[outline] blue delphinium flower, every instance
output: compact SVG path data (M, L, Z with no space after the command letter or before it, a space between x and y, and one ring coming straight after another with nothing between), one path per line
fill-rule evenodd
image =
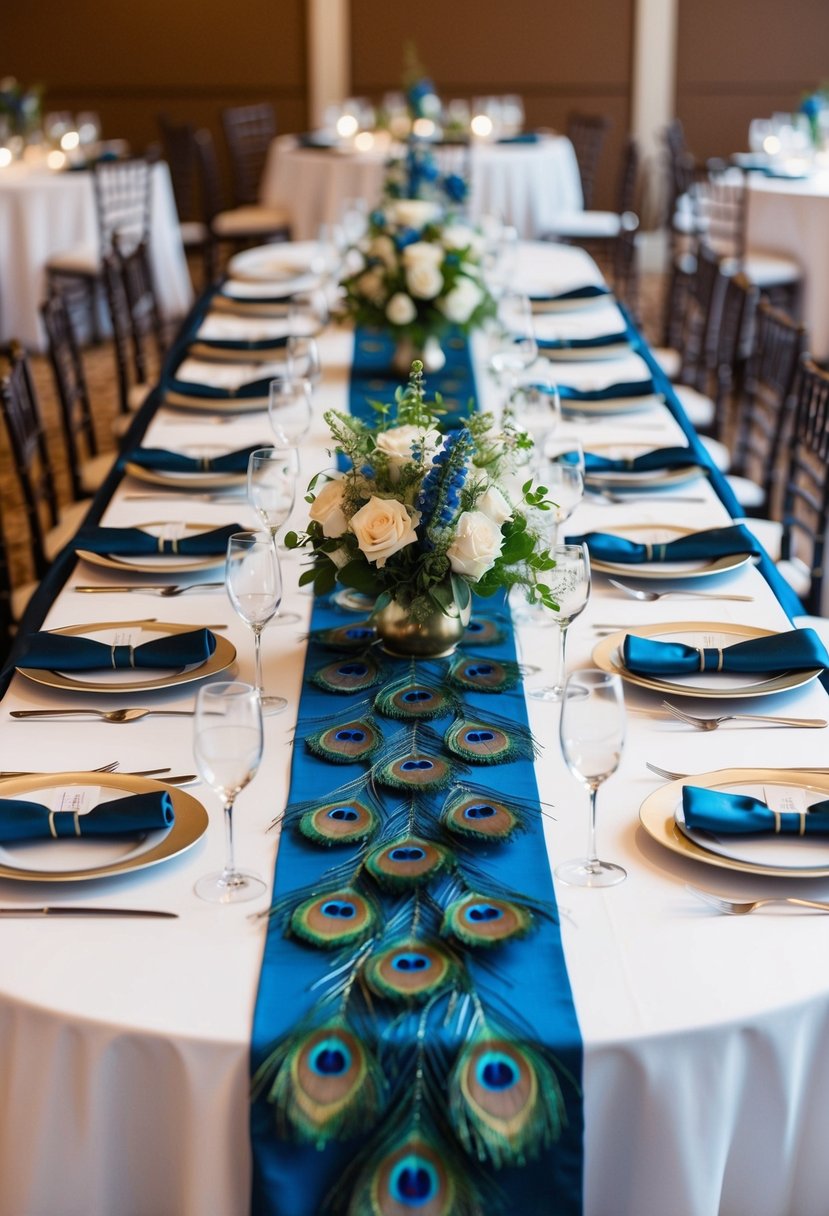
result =
M449 174L443 180L443 189L449 199L454 202L459 203L465 200L468 192L468 187L465 179L458 174Z
M419 230L410 227L404 229L393 238L398 249L402 249L420 240L421 234Z

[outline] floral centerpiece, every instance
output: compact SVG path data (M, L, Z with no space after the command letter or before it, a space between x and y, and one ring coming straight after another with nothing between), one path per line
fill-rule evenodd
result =
M307 545L313 552L313 564L299 579L322 595L340 584L376 598L373 617L381 634L384 614L390 607L416 640L428 639L431 619L443 617L458 623L457 641L468 619L472 592L485 596L516 585L524 586L530 601L557 608L542 576L555 565L544 540L543 513L550 509L545 490L527 479L526 464L533 441L509 422L497 432L491 414L471 414L456 431L440 432L440 399L426 403L421 363L415 361L407 388L397 390L395 405L372 403L378 420L372 427L348 414L330 411L325 415L337 450L350 464L344 474L319 474L309 486L310 519L306 533L288 533L286 542L291 549ZM437 620L442 638L446 622Z
M469 223L459 218L452 209L465 198L466 184L458 174L440 175L430 148L413 141L403 158L389 166L384 199L370 215L367 231L350 255L350 272L342 282L345 310L359 324L390 331L399 347L394 367L405 374L415 351L421 351L453 324L468 332L494 313L495 304L482 278L483 238ZM443 362L433 362L427 357L427 365L432 371Z
M818 89L802 97L800 105L800 112L807 116L811 136L814 146L819 149L823 145L824 134L822 117L829 108L829 85L823 85Z
M25 90L15 77L6 77L0 80L0 133L5 128L5 135L27 136L37 129L40 123L42 100L42 86L37 85Z

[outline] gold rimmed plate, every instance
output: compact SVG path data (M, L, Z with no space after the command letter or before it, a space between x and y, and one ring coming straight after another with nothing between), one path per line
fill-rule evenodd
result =
M31 882L73 882L113 876L151 867L179 855L197 842L207 829L208 817L203 805L189 794L176 787L167 787L161 781L115 773L70 772L42 774L3 780L2 798L19 797L49 805L59 791L67 790L70 796L89 792L96 804L123 796L166 790L173 802L174 822L171 827L145 832L120 839L116 837L98 838L84 837L0 845L0 878Z
M744 553L682 561L631 563L604 561L591 555L591 568L604 573L621 575L626 578L683 580L710 576L735 570L751 561L753 555ZM666 543L694 534L697 530L670 525L630 524L601 530L631 541L657 544Z
M145 467L127 460L124 471L138 480L147 484L170 488L199 491L203 490L232 488L246 485L246 473L187 472L161 471Z
M76 556L92 565L126 574L133 572L141 574L177 574L206 571L225 564L226 552L204 557L191 557L169 554L146 554L130 556L113 553L100 553L79 549ZM216 528L215 523L180 523L172 521L151 521L134 525L157 536L174 537L190 536Z
M216 649L204 662L170 670L146 669L97 670L86 673L74 673L21 666L17 667L18 672L35 683L62 690L109 694L148 691L176 686L204 679L227 669L236 659L236 649L226 638L215 634ZM199 625L148 621L102 622L59 628L50 632L73 636L87 636L111 646L137 643L190 631Z
M572 417L585 416L585 417L606 416L648 412L665 404L663 398L654 392L637 396L601 399L597 400L579 400L561 397L561 408L564 415Z
M657 469L640 472L636 471L599 471L586 473L585 480L588 485L600 488L605 487L613 490L639 492L646 489L659 489L683 484L698 479L704 472L698 464L690 463L686 466L668 469ZM653 444L618 442L616 443L590 444L590 451L617 459L637 457L653 449Z
M226 269L234 279L258 282L275 282L294 281L300 276L314 273L316 265L326 252L318 241L305 241L285 242L257 247L243 251L230 258Z
M800 776L775 769L725 769L699 774L666 784L647 797L640 808L640 820L647 833L656 841L673 852L717 868L772 877L829 877L829 836L780 836L753 834L749 836L719 836L687 828L682 813L682 786L688 784L735 794L747 793L772 805L782 800L807 803L829 797L829 774L812 773Z
M758 673L752 676L742 673L711 672L697 673L665 679L630 672L624 665L621 650L626 633L699 647L723 647L742 641L775 635L780 631L722 622L666 622L619 631L601 640L593 650L592 658L595 665L604 671L617 674L627 682L657 693L711 699L729 699L758 697L799 688L813 681L822 673L823 668L770 674Z

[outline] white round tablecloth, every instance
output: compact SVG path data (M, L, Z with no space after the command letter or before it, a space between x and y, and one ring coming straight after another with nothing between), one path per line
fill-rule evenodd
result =
M45 264L51 255L79 246L95 247L99 238L92 175L85 171L53 173L47 169L16 163L0 170L0 342L15 338L31 349L43 349L45 339L38 310L45 294ZM152 181L150 251L154 278L163 316L168 319L183 317L192 302L192 288L180 235L169 169L163 162L153 167Z
M599 793L599 852L629 870L623 885L603 891L557 886L565 952L584 1043L585 1215L593 1216L818 1216L827 1211L825 1134L829 1119L829 916L773 913L730 919L709 911L685 890L686 881L732 896L802 893L829 898L829 880L763 879L715 869L669 853L638 826L639 805L661 783L644 761L696 772L731 766L826 763L825 732L751 727L699 733L658 715L660 697L628 688L629 732L620 768ZM1 1083L6 1115L0 1124L0 1216L246 1216L249 1207L248 1044L264 930L249 914L267 906L267 899L234 908L202 904L193 893L194 880L220 866L224 844L218 801L204 785L193 786L211 817L207 834L193 849L165 865L79 888L0 881L0 905L78 901L178 911L177 922L0 920ZM10 709L74 704L117 705L124 699L55 693L18 675L0 706L3 767L76 769L118 759L123 770L168 764L178 773L193 772L191 720L148 718L123 726L84 721L11 721ZM753 596L752 603L692 599L634 603L596 575L590 604L569 632L568 667L589 666L596 622L722 621L785 629L789 623L760 573L749 563L720 581L704 580L697 587ZM112 582L101 568L79 565L48 616L48 626L145 618L218 625L237 648L239 678L253 676L253 642L220 589L165 600L149 595L78 595L72 585ZM278 841L270 821L282 810L288 785L293 719L290 711L266 719L264 764L235 809L237 861L270 879ZM584 854L588 797L561 761L556 705L528 700L532 728L544 751L536 766L541 798L552 805L545 825L550 864ZM568 534L633 522L718 527L728 515L704 478L680 491L702 500L692 505L655 499L612 508L586 501L569 522ZM254 522L247 504L164 499L152 486L127 479L103 518L112 526L181 518L203 523ZM310 599L296 588L301 563L288 559L284 608L301 613L301 624L268 627L263 640L266 689L298 702ZM324 334L313 428L301 452L302 478L329 464L323 409L345 409L352 338L343 330ZM214 428L162 409L143 443L173 448L209 443L231 449L268 440L267 420L253 413ZM562 423L561 432L594 444L617 441L660 446L684 441L678 425L659 403L647 414ZM547 261L551 286L595 281L596 270L583 251L545 245L522 250L535 277ZM820 683L729 709L826 717L829 700ZM517 634L522 658L543 668L527 675L528 688L545 682L544 662L554 643L550 630L527 626ZM484 343L475 342L482 405L497 405L499 392L482 368ZM189 708L194 692L186 688L130 702ZM531 1216L555 1212L555 1196L540 1196ZM690 701L690 708L711 713L712 703ZM301 501L290 523L301 524Z
M548 231L558 215L583 209L580 177L572 144L563 136L548 136L527 144L476 144L467 149L448 147L435 149L443 171L466 170L470 184L469 213L475 221L483 214L497 215L516 228L521 237L536 238ZM292 232L295 239L316 238L320 224L338 222L344 201L355 197L371 201L380 197L388 153L374 151L362 153L301 147L293 136L280 136L272 144L260 190L262 204L289 206L292 218Z

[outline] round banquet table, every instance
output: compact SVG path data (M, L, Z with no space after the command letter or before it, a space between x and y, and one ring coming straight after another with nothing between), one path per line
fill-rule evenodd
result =
M45 294L45 266L50 256L78 246L97 247L98 231L92 173L84 171L53 172L45 168L18 162L0 169L0 342L18 339L29 349L43 349L45 339L38 311ZM151 204L150 256L162 314L167 319L183 317L192 302L192 290L182 242L168 166L162 162L153 166Z
M521 237L536 238L551 230L558 215L581 210L583 203L578 167L572 143L564 136L540 136L536 143L474 144L468 148L436 146L436 155L444 173L464 169L470 184L468 210L474 221L486 214L497 215L516 229ZM261 202L266 205L282 205L291 209L293 237L298 240L316 238L320 224L338 222L345 199L375 199L381 196L388 151L358 152L302 146L295 136L277 136L271 146L260 189Z
M800 316L809 332L809 349L814 357L821 360L829 358L829 277L825 269L829 264L829 169L818 169L805 179L772 178L753 172L748 174L749 189L746 227L747 247L788 256L798 261L803 269L804 281Z
M584 1044L585 1212L590 1216L811 1216L826 1211L825 1129L829 1123L829 977L821 964L829 949L829 916L765 914L730 919L709 911L684 889L687 882L735 896L800 893L829 898L829 879L757 878L699 864L670 852L645 833L637 816L643 800L661 785L644 761L697 773L740 764L789 765L825 762L825 734L755 727L699 734L658 715L659 698L628 686L629 732L619 770L599 792L600 854L626 866L628 881L607 891L557 886L565 952ZM72 902L164 909L179 913L178 921L0 919L0 1028L5 1045L0 1071L6 1117L0 1125L0 1216L206 1216L245 1216L249 1209L248 1044L265 926L254 917L269 901L222 907L200 902L192 892L195 879L220 866L224 842L218 802L205 785L194 786L211 819L206 834L189 852L154 868L78 886L0 881L1 906ZM68 697L17 675L0 705L3 767L75 770L117 759L124 770L167 764L177 773L193 772L192 721L149 717L121 728L88 720L14 721L10 710L67 705ZM302 680L309 597L298 590L299 562L287 559L285 608L301 613L301 624L269 627L264 635L265 687L289 697L289 712L265 719L265 757L260 772L239 799L235 818L238 862L270 878L279 837L270 824L283 808L288 784L293 718ZM589 665L596 622L724 621L785 630L789 621L759 571L750 562L706 589L751 595L751 603L688 599L644 604L621 597L597 574L588 608L570 629L569 668ZM46 626L144 619L219 625L237 649L239 678L253 677L253 640L219 590L166 600L146 595L77 595L73 585L108 582L105 570L78 564L47 616ZM540 797L551 805L544 830L551 864L583 854L587 827L586 792L566 770L558 748L558 707L528 699L531 726L544 751L536 765ZM612 508L587 501L576 511L568 532L631 523L719 526L729 519L708 481L700 479L687 491L703 500L693 507L655 499ZM253 523L246 504L166 500L148 486L127 478L105 511L104 523L122 525L167 519ZM322 409L345 407L353 337L340 329L321 337L324 377L317 391L314 425L300 456L304 478L328 464ZM229 449L268 440L264 417L245 413L221 428L205 428L185 413L160 410L142 442L172 448L218 441ZM659 402L648 414L561 423L563 433L601 442L682 443L683 432ZM584 252L546 245L524 247L521 265L556 282L597 273ZM829 703L820 682L765 698L761 711L825 717ZM528 625L518 630L519 653L532 664L526 686L544 683L550 630ZM73 698L71 704L192 706L193 688L158 694ZM483 344L474 342L482 405L497 405L498 390L482 368ZM553 1216L556 1197L541 1194L531 1216ZM730 702L728 707L758 710L755 702Z

